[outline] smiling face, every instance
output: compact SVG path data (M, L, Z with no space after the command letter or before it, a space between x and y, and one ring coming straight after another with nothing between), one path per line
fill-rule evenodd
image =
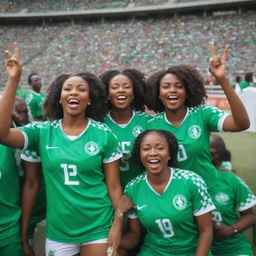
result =
M156 132L151 132L146 135L145 136L141 142L140 149L140 158L143 165L147 171L148 175L159 175L167 171L169 172L168 161L169 161L171 157L170 155L168 142L164 136Z
M75 117L81 115L84 119L84 116L87 106L90 101L89 86L87 82L83 79L81 77L75 76L71 77L65 81L62 87L60 101L61 105L62 103L63 111L63 116L70 116Z
M108 90L108 98L110 101L113 109L119 110L130 109L132 104L133 98L134 97L133 86L131 80L125 76L121 74L115 76L110 80Z
M159 92L159 97L163 104L165 108L165 111L175 111L182 110L186 109L185 102L187 95L185 87L181 81L180 81L176 75L169 73L162 77L160 81Z

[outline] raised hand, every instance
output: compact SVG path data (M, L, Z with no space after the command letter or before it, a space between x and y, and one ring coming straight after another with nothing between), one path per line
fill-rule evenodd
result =
M5 64L6 68L9 78L15 79L19 79L22 71L21 64L20 56L20 52L17 42L13 43L13 50L14 52L12 56L8 50L5 51Z
M224 49L223 54L222 56L217 56L216 53L216 47L214 43L211 43L211 47L212 57L210 58L209 69L212 74L216 79L216 80L220 82L225 78L226 60L229 52L229 48L228 44Z

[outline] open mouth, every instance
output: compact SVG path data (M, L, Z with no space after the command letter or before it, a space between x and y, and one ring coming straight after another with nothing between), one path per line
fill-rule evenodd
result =
M176 102L178 99L178 97L176 96L169 96L168 99L169 101Z
M72 106L76 106L79 105L79 100L77 99L72 98L68 100L68 104Z
M118 101L119 100L126 100L127 98L127 96L121 95L116 97Z

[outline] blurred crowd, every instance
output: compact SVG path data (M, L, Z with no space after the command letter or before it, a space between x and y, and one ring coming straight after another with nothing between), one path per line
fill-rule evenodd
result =
M61 23L45 25L0 25L0 35L1 54L4 54L4 50L11 47L11 42L16 41L20 44L22 55L23 65L22 86L27 86L27 77L32 72L37 72L42 75L45 88L59 74L65 72L76 72L85 70L99 74L110 68L134 67L140 69L147 75L155 70L162 69L171 65L185 63L195 65L207 78L208 74L208 61L210 54L210 42L215 41L220 54L226 44L230 44L230 55L228 59L229 75L233 77L246 71L254 71L256 66L256 51L256 29L255 10L244 14L225 16L209 17L197 16L184 16L159 18L94 21L77 23ZM0 87L5 86L6 76L0 76ZM4 63L0 63L0 68L4 71Z
M4 13L29 12L34 12L57 11L67 11L95 9L105 8L109 8L132 7L137 6L156 5L178 3L194 2L195 0L116 0L111 1L105 0L85 0L87 1L79 0L72 0L74 1L64 0L61 1L57 0L39 0L35 1L27 0L1 0L0 12ZM197 1L208 1L206 0L196 0Z

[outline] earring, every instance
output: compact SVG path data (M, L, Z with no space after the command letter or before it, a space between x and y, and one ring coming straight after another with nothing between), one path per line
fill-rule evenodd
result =
M90 106L91 103L89 101L87 105Z

